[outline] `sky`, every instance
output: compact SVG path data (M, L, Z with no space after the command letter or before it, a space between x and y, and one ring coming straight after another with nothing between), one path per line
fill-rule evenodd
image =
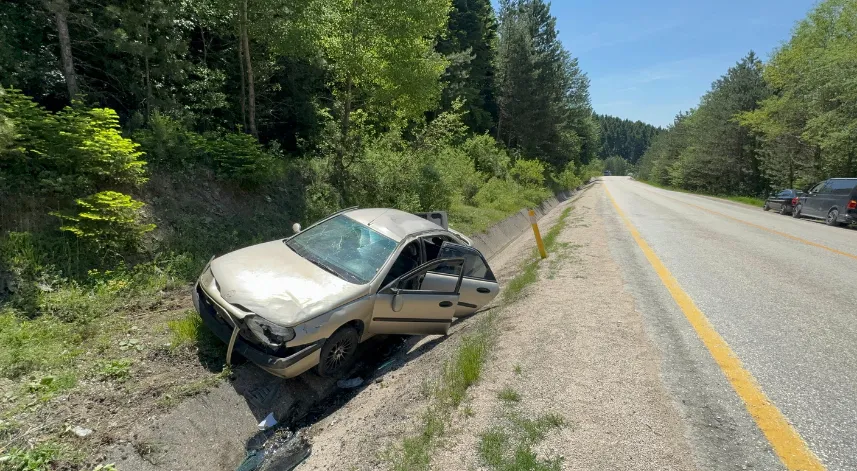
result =
M562 44L579 60L581 68L591 79L590 92L595 112L662 126L670 124L678 113L696 106L701 96L710 89L711 84L752 49L764 61L781 44L789 39L795 23L804 17L815 4L813 0L727 0L711 1L689 0L618 0L584 1L552 0L551 11L556 18Z

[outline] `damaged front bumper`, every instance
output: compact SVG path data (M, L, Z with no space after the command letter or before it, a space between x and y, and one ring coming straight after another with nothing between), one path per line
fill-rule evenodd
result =
M237 352L265 370L277 376L288 378L297 376L318 364L321 347L326 339L320 339L304 346L297 347L297 351L283 357L272 355L260 349L239 335L234 340L233 352ZM207 328L225 343L229 344L236 329L242 329L241 321L229 315L227 309L220 305L197 283L192 292L193 303Z

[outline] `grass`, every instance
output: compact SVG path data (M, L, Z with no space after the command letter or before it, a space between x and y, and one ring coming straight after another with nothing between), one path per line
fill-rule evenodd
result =
M116 359L102 362L97 370L98 376L103 380L111 380L121 382L123 382L130 378L131 374L131 367L133 363L133 360L127 359Z
M534 419L525 419L513 413L502 425L496 426L481 434L479 438L478 453L481 459L489 469L497 471L560 471L563 459L561 456L548 459L539 458L534 449L546 436L550 431L561 428L567 424L561 416L554 414L546 414Z
M171 337L170 348L175 349L207 343L210 340L209 335L209 330L205 327L199 314L194 309L189 309L179 318L168 322L168 327Z
M765 199L757 197L749 196L714 194L701 192L697 192L684 189L656 183L650 181L638 180L648 185L667 190L690 194L694 194L714 197L757 207L762 207L765 203Z
M520 402L521 398L520 393L519 393L511 387L507 387L503 389L498 393L498 398L502 401L509 403L515 403Z
M522 373L522 367L520 364L516 364L513 368L513 371L515 375L521 375Z

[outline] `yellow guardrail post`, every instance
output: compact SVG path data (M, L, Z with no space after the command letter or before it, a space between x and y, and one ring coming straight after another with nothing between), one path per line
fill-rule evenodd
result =
M547 256L546 250L537 224L536 215L534 210L530 208L529 213L529 217L532 227L539 252L542 259L546 258Z

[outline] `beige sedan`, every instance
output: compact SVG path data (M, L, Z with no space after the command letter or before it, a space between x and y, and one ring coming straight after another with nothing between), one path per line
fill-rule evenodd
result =
M337 213L288 238L255 245L212 259L199 278L193 293L194 304L206 326L228 345L227 362L234 350L273 374L287 378L296 376L317 365L319 374L335 377L344 374L352 365L357 345L376 334L446 334L454 318L472 313L488 303L498 294L499 286L485 259L464 236L419 216L393 209L353 209Z

